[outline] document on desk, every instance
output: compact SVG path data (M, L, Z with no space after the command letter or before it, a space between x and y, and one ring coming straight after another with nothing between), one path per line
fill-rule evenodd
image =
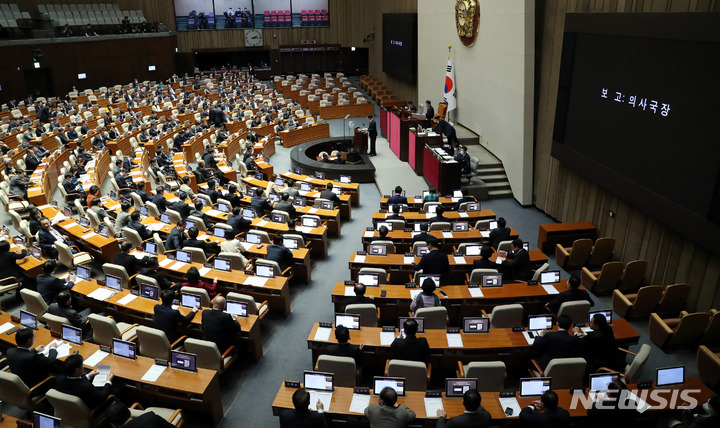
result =
M202 277L203 276L209 273L212 269L213 268L207 267L203 267L199 269L199 272Z
M363 237L368 238L372 238L374 236L375 232L376 231L365 231L363 235Z
M111 369L109 365L98 365L97 367L98 373L93 379L92 385L96 387L103 387L107 381L108 377L110 373Z
M481 237L485 238L489 238L490 237L490 233L492 232L488 231L482 231L480 232L481 236Z
M311 233L313 230L313 228L302 226L296 226L296 231L298 231L302 233Z
M364 411L370 404L371 395L367 394L353 394L353 395L349 409L349 412L355 413L364 414Z
M351 297L355 296L354 290L354 286L345 286L344 295L345 296ZM2 333L1 331L0 333Z
M164 226L166 224L162 223L152 223L145 226L150 230L153 231L157 231L161 230Z
M500 257L499 255L496 259L496 264L502 264L502 263L505 259L505 257Z
M52 223L55 224L67 219L68 218L61 213L59 211L52 219ZM77 224L76 222L75 224Z
M4 333L14 327L14 324L10 322L7 322L0 326L0 334Z
M73 222L66 224L63 227L67 229L77 226L78 226L78 223L74 221Z
M104 351L99 350L94 353L88 358L84 361L84 364L88 366L93 367L100 363L103 359L109 355L109 353Z
M153 364L148 370L141 378L142 381L151 382L156 382L160 376L167 368L167 366L157 365Z
M443 238L448 239L452 239L453 237L453 233L451 232L442 232L442 234Z
M515 397L504 397L502 398L498 398L501 407L507 418L508 417L519 417L521 410L519 403ZM512 416L508 416L506 411L508 408L512 409Z
M468 216L470 215L466 212L460 212L458 213L459 217L466 218L470 217Z
M423 203L423 199L421 198L414 198L414 203Z
M477 287L478 288L474 287L475 288L469 288L468 290L471 296L472 297L479 298L484 297L484 295L481 288Z
M212 209L211 209L206 212L207 215L215 217L219 216L223 213L218 210Z
M52 341L47 345L43 348L42 354L45 356L49 356L49 353L53 344L57 345L55 348L57 352L57 358L62 358L68 356L70 353L71 345L68 343L64 343L61 339L57 339Z
M267 281L267 278L263 277L253 276L249 276L244 282L243 284L246 285L260 287L264 287Z
M203 233L204 234L199 235L197 239L199 240L203 240L203 241L210 238L209 237L207 234Z
M308 193L312 193L310 192L308 192L300 190L297 192L301 195L299 196L303 196L303 197L307 195Z
M550 295L555 294L559 294L559 292L555 287L553 284L541 284L542 288Z
M108 299L116 294L115 292L109 289L101 287L100 287L88 294L88 297L96 300L103 301L107 300Z
M133 294L129 294L127 295L119 300L118 299L118 304L122 305L126 305L137 298L138 296Z
M366 256L364 255L358 255L356 254L353 261L356 263L364 263L366 258Z
M258 222L256 226L258 227L262 227L266 226L269 222L265 220L262 220Z
M410 256L404 256L403 260L403 264L407 265L410 264L414 263L415 260L414 257Z
M454 256L454 260L455 264L466 264L466 260L465 260L464 256Z
M313 214L318 212L319 210L319 209L315 207L311 207L308 211L309 214Z
M310 391L310 409L316 412L317 408L316 404L318 400L322 402L324 411L329 413L332 399L332 392L326 392L316 391L312 390L314 391Z
M392 344L392 343L395 339L395 333L393 332L382 332L381 330L380 335L380 341L382 346L388 346Z
M159 262L159 266L162 267L166 267L174 262L174 260L167 258L165 258Z
M187 263L176 261L173 265L168 268L171 270L178 271L183 268L187 266Z
M425 216L428 220L429 219L433 217L435 217L435 214L433 213L429 213L429 212L425 214Z
M437 417L437 410L444 410L443 405L442 398L436 397L425 397L424 400L426 415L428 418Z
M534 337L531 338L528 331L523 331L522 333L526 340L529 345L532 345L534 342ZM532 334L536 337L537 337L537 334L535 333Z
M173 198L167 199L168 202L173 202L171 203L178 202L181 200L179 198L175 197Z
M147 253L135 250L131 252L131 256L132 254L136 259L141 260L145 257L148 256L148 257L151 256Z
M314 340L321 341L327 341L329 340L332 329L330 328L322 327L318 327L316 331L316 333L314 337Z
M462 335L458 333L447 333L446 336L449 348L450 347L455 347L462 348L463 346Z
M86 234L81 236L82 239L86 240L91 238L95 236L98 236L98 234L94 232L90 232Z

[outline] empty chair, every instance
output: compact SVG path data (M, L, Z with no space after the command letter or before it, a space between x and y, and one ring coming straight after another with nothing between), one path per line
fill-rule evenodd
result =
M626 384L636 383L639 379L648 360L651 348L649 344L643 344L637 354L631 351L623 348L617 348L621 351L633 356L633 360L628 364L626 364L624 372L619 373L621 377L623 377ZM616 371L602 366L598 371L614 372Z
M237 356L237 352L234 346L230 346L222 355L218 350L217 345L213 342L191 338L187 338L184 343L185 351L197 355L197 367L216 371L221 374L228 369L230 365L234 362Z
M447 329L448 318L447 309L443 306L437 306L435 307L426 308L426 307L417 309L414 317L421 317L425 319L424 328L429 329Z
M257 258L255 262L255 266L268 266L272 268L275 276L282 276L290 278L293 276L293 271L292 266L287 267L284 271L281 270L278 262L270 260Z
M690 313L682 311L679 318L662 319L655 313L651 314L649 322L649 334L650 338L656 346L663 348L667 346L685 346L695 344L699 339L707 326L709 319L709 314L704 312Z
M204 251L200 248L195 247L191 247L183 247L182 250L190 253L191 257L191 261L194 263L199 263L203 264L207 262L207 258Z
M434 230L448 230L452 227L450 223L448 222L438 221L436 221L431 224L430 225L429 230L433 231Z
M372 245L382 245L386 246L387 254L393 254L395 251L395 246L393 242L389 240L379 240L372 242Z
M556 261L559 266L564 269L573 269L581 267L587 262L593 246L592 239L579 239L574 241L572 247L568 248L564 247L560 244L556 244L556 252L555 250Z
M7 403L27 411L33 411L46 397L41 393L42 389L53 384L55 377L53 376L47 378L37 385L33 385L29 387L15 374L5 371L0 370L0 401Z
M228 292L226 297L228 301L237 301L247 303L247 309L248 315L257 315L261 319L267 314L268 310L268 304L266 300L260 303L256 302L252 296L246 294L233 292Z
M720 311L714 310L716 309L711 309L709 314L710 318L709 322L700 339L700 343L707 344L714 344L720 342Z
M506 366L504 362L500 361L490 361L472 362L463 366L462 361L458 361L458 368L456 372L457 377L464 378L474 378L478 380L477 389L480 392L493 392L503 390L506 377Z
M211 307L211 300L208 293L206 289L202 288L194 287L181 287L180 292L183 293L198 296L201 298L201 307Z
M181 337L171 345L165 333L161 330L144 326L139 326L136 330L138 341L138 354L151 358L158 358L166 360L170 359L170 349L176 349L181 342L185 340L185 336Z
M179 427L183 425L184 421L184 415L181 409L173 409L158 407L149 407L145 409L137 402L129 407L131 420L137 419L138 418L146 413L151 412L161 417L174 426Z
M245 265L243 262L243 256L239 254L226 252L220 252L217 257L218 258L223 259L230 260L231 264L231 269L235 270L239 270L241 271L245 270Z
M389 283L389 275L386 270L381 268L367 267L363 267L359 270L358 275L365 274L378 274L378 284L385 284Z
M43 315L47 309L48 306L42 297L42 295L36 291L30 290L26 288L21 288L20 293L21 297L26 306L26 310L31 313L36 315L38 320L42 322L45 322Z
M566 389L574 387L578 385L583 385L583 380L587 364L584 358L555 358L550 361L544 371L539 366L535 360L530 360L533 365L529 371L532 377L549 377L552 379L551 383L553 389Z
M713 353L706 345L702 345L698 348L697 357L697 364L698 374L702 381L709 387L715 390L720 386L720 353Z
M93 336L93 342L100 345L112 346L112 339L119 339L127 341L134 341L136 333L135 331L138 324L116 323L112 317L95 314L88 314L88 320L92 326Z
M345 311L347 314L351 314L360 315L360 327L377 327L380 317L380 311L375 305L370 303L371 304L351 304L346 306Z
M425 391L430 381L431 375L431 365L422 362L394 359L386 361L385 376L405 378L405 386L406 390L415 391Z
M610 261L613 254L616 241L615 238L607 237L596 239L586 265L592 267L602 266L605 263Z
M108 397L105 403L99 405L97 414L86 406L82 400L77 396L63 393L53 388L47 391L46 397L54 409L54 416L60 418L64 424L76 428L93 428L101 425L100 420L106 403L115 397Z
M483 275L492 274L496 274L499 272L495 269L473 269L467 278L469 284L481 284L482 278Z
M120 278L121 284L122 289L129 289L131 279L137 275L129 276L124 266L119 265L110 263L103 263L102 267L103 271L106 275L110 275L115 276Z
M629 294L624 294L618 290L614 290L613 295L613 310L624 318L641 318L648 317L657 307L663 293L662 286L652 285L646 286L640 288L637 293Z
M356 386L360 377L360 372L356 365L355 361L352 357L348 357L327 355L320 355L317 360L315 366L315 371L325 372L334 374L334 384L339 387L344 387L351 388Z
M581 301L574 301L564 302L561 304L557 314L557 316L565 315L569 316L571 320L575 323L588 323L588 312L590 308L590 302L583 300Z
M691 290L690 285L682 283L680 284L674 284L666 286L658 302L657 308L654 310L660 317L676 316L680 311L684 309Z
M623 266L622 262L607 262L602 267L601 271L591 271L584 267L581 272L581 285L595 294L600 294L609 293L617 287L623 272Z
M258 230L252 230L251 233L260 236L260 243L263 244L271 244L272 242L270 238L268 233L266 231Z
M644 280L647 267L647 261L643 260L636 260L628 263L625 268L619 282L618 287L619 290L625 292L631 292L637 290L642 284Z
M143 240L139 233L135 230L131 228L127 227L123 227L122 230L123 234L131 244L135 248L140 248L143 244Z
M507 305L499 305L494 307L490 315L483 311L483 315L490 318L490 328L508 328L517 327L523 325L524 315L524 307L520 304L509 304Z

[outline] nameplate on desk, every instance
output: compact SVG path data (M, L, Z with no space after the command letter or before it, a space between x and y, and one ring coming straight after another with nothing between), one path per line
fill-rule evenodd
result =
M298 381L285 380L284 383L285 387L292 388L300 388L300 382Z
M362 394L369 395L370 393L370 389L365 387L354 387L353 393L356 394Z
M413 232L413 229L409 228L404 228L404 230L402 231L407 232Z
M155 365L162 366L168 367L168 362L167 360L159 359L155 359Z
M332 328L332 323L330 322L319 322L319 327L326 328Z
M99 347L100 351L107 352L111 352L111 347L107 346L102 346L102 345Z
M358 256L363 256L367 255L367 252L363 251L359 251L355 254Z
M374 227L366 227L366 231L373 231L375 230Z
M529 285L537 285L539 284L538 280L530 280L526 283Z
M383 213L381 214L387 213L387 210L382 209L378 211L380 212L378 213Z
M515 332L521 332L525 331L525 328L521 326L519 327L512 327L512 331Z
M383 326L382 328L382 332L389 332L393 333L395 332L395 328L391 326Z
M637 389L647 389L652 388L653 384L653 381L639 381L637 384Z
M447 328L447 333L453 334L460 333L460 329L458 328Z
M355 285L355 281L344 281L344 285L354 286Z
M425 397L434 398L441 398L442 396L442 391L426 391Z
M405 286L407 288L415 288L418 286L414 283L406 283Z
M516 391L514 390L503 390L505 391L500 391L499 396L500 397L506 398L509 397L515 397L516 393Z

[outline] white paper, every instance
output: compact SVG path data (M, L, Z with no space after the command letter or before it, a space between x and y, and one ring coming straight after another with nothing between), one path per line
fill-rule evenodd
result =
M179 261L175 261L175 263L171 266L168 268L171 270L179 271L181 269L187 266L187 263Z
M244 285L247 285L259 287L264 287L266 283L268 278L255 276L250 276L244 281Z
M349 412L355 413L364 414L364 410L368 407L370 403L371 395L367 394L353 394L352 400L350 405Z
M56 339L51 342L47 345L45 347L42 352L43 355L48 356L51 349L50 345L54 344L58 345L54 348L57 352L57 358L64 358L70 354L71 346L69 343L65 343L60 339Z
M363 235L363 237L368 238L372 238L374 236L375 232L373 231L368 231L366 230Z
M137 296L133 294L129 294L122 298L123 299L118 300L118 304L122 305L126 305L137 298L139 296Z
M589 327L581 327L581 331L582 331L586 334L590 333L593 330Z
M199 269L199 272L201 276L204 276L212 270L212 268L208 267L203 267Z
M4 333L13 328L14 326L14 324L10 322L7 322L0 326L0 334Z
M162 229L164 227L164 223L152 223L145 226L150 230L153 231L158 231Z
M308 213L313 214L318 212L319 210L319 209L315 207L311 207L308 211Z
M477 287L478 288L473 287L475 288L470 288L468 289L471 296L476 298L483 297L484 297L484 295L481 288Z
M492 232L488 231L480 231L481 237L485 238L489 238L490 237L490 233Z
M450 347L463 347L462 335L458 333L447 333L446 335L449 348Z
M382 332L381 330L380 335L380 342L382 346L390 346L395 339L395 333L393 332Z
M174 260L167 258L165 258L159 262L159 266L161 267L165 267L169 265L174 262Z
M415 260L414 257L410 256L411 257L405 256L404 256L403 260L403 264L407 265L410 264L414 263Z
M56 224L68 218L61 213L59 211L52 219L52 223L55 224ZM75 224L77 224L76 222Z
M628 400L634 400L637 406L636 409L638 413L643 413L651 407L649 404L639 397L632 392L628 391Z
M207 215L215 217L219 216L223 213L218 210L212 209L211 209L206 212Z
M498 256L495 263L498 264L502 264L502 263L505 259L505 257Z
M74 221L72 222L67 224L63 226L64 228L68 229L73 227L78 226L78 223Z
M323 407L325 412L329 412L332 398L332 392L324 392L318 391L312 390L314 391L310 391L310 406L309 406L311 410L316 411L317 409L316 405L318 400L322 401Z
M345 285L344 296L355 296L354 289L354 287L352 286L346 286ZM0 331L1 334L3 332L1 331Z
M148 382L155 382L166 369L166 366L156 365L150 367L146 373L142 376L141 380Z
M116 293L112 290L100 287L88 294L88 297L96 300L103 301L104 301L115 295Z
M93 386L98 387L103 387L107 381L109 375L111 370L109 365L98 365L97 369L99 373L94 377L92 382Z
M93 367L100 363L103 359L109 355L109 353L104 351L99 350L94 353L88 358L84 361L84 364L88 366Z
M181 200L178 197L175 197L167 199L168 202L173 202L171 203L178 202Z
M426 415L429 418L437 417L437 410L444 410L443 405L442 398L436 397L425 397L424 400Z
M436 216L435 215L434 213L426 213L425 216L428 220L429 219Z
M298 231L302 233L311 233L313 230L313 228L302 226L296 226L296 231Z
M455 264L467 264L466 260L465 260L464 256L454 256L454 260Z
M466 212L460 212L458 213L459 217L465 218L469 217L469 214Z
M134 251L130 253L132 254L136 259L141 260L146 256L150 256L149 254L139 251Z
M559 291L551 284L541 284L542 288L550 295L551 294L559 294Z
M366 258L366 256L364 255L358 255L356 254L353 261L356 263L364 263Z
M256 226L261 227L262 227L266 226L269 222L265 220L262 220L258 222Z
M519 403L515 397L503 397L498 399L503 413L505 413L505 409L510 408L512 409L512 416L505 416L508 417L519 417L521 410Z
M329 340L332 329L323 327L318 327L316 331L316 333L314 337L314 340L319 341L327 341Z
M204 233L200 235L199 235L197 239L199 240L203 240L203 241L209 238L210 237L206 234Z
M535 339L530 337L528 333L530 333L527 331L523 331L522 333L526 340L529 345L531 345L533 344ZM534 337L538 337L536 333L532 333L536 336Z
M453 233L451 232L442 232L443 239L444 238L449 239L453 238Z
M91 238L95 236L98 236L98 234L94 232L90 232L86 234L81 236L82 239L86 240Z

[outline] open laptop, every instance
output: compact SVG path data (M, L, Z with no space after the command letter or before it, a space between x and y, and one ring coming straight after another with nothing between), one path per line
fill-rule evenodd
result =
M528 317L528 331L539 331L545 329L552 329L553 321L553 315L532 315Z
M33 412L33 428L60 428L61 419L56 417L51 416L41 413L37 412Z
M476 202L471 202L467 204L466 209L467 212L473 212L480 211L480 204Z
M297 238L293 238L283 237L283 246L291 250L295 250L299 248L299 241Z
M488 333L490 324L489 318L485 317L463 317L463 332L467 334L478 333Z
M334 374L330 373L311 371L303 371L303 385L305 389L324 391L334 391Z
M144 248L144 252L145 252L152 255L157 255L157 247L155 243L153 242L145 242Z
M69 325L63 324L61 330L62 340L78 345L82 345L82 329L74 327Z
M119 339L112 339L112 351L113 355L119 356L125 358L132 359L136 359L136 347L135 343L121 340Z
M171 356L170 361L170 367L174 369L188 371L193 372L197 372L196 361L197 356L195 354L173 350L169 351Z
M81 265L77 265L76 267L76 271L77 277L81 279L86 281L90 281L91 279L91 272L89 268L85 266Z
M247 303L245 302L236 301L230 300L226 300L226 307L225 312L240 317L248 317L247 308Z
M606 319L608 324L612 324L612 310L608 309L609 310L593 310L589 311L588 318L588 320L593 319L594 315L599 314L604 315Z
M426 279L430 278L434 283L436 288L439 289L441 286L440 279L440 275L430 274L419 274L418 277L418 283L421 287L423 283L424 283Z
M490 221L488 225L488 228L491 230L495 229L499 226L498 225L497 221Z
M419 334L424 333L424 322L425 318L423 317L399 317L398 320L399 331L404 329L404 323L406 320L413 319L417 322L418 326L417 334L418 333Z
M464 396L465 392L471 389L477 389L477 378L446 378L446 398L461 398Z
M361 274L358 274L358 283L368 286L376 287L379 286L379 274L375 273L365 273Z
M201 297L197 295L193 294L184 293L180 293L181 299L181 306L188 308L201 307Z
M213 268L219 270L226 272L230 272L232 270L231 265L231 260L216 257L213 261Z
M283 178L278 177L276 180L275 184L278 186L283 187L285 186L285 182Z
M104 224L99 224L98 227L97 231L98 235L103 236L101 237L108 238L109 236L109 229L107 225L103 223Z
M465 255L468 256L472 257L476 256L480 256L482 246L478 244L474 245L467 245L464 247Z
M590 373L589 376L589 392L607 391L610 383L614 381L619 380L619 373Z
M452 197L455 198L462 198L463 196L462 191L459 189L457 189L453 191Z
M256 275L261 277L270 278L274 278L275 274L274 268L272 266L266 265L257 264L256 267Z
M541 273L540 276L540 283L543 284L552 284L559 283L560 281L560 271L558 270L556 271L546 271Z
M502 272L497 274L483 274L481 277L481 283L483 288L502 287L503 285L503 276Z
M171 224L172 223L171 218L168 214L164 213L163 212L160 216L160 222L167 224Z
M520 378L520 397L540 396L547 390L551 389L551 378L547 377L541 377L537 378Z
M260 244L262 241L262 236L258 234L252 232L248 232L247 234L246 232L246 240L248 243L255 244Z
M243 208L242 211L242 217L248 219L253 219L257 216L255 216L255 212L250 208Z
M140 297L152 300L157 301L159 296L159 287L150 284L140 283Z
M340 183L346 184L350 184L352 180L351 181L351 176L341 175L340 176Z
M268 196L269 200L273 203L279 202L280 198L277 194L273 193L270 193Z
M301 207L305 207L306 205L306 199L302 197L298 196L294 196L293 199L292 203L294 206Z
M140 212L141 216L147 217L149 216L149 212L147 206L144 206L144 205L140 207Z
M452 228L453 232L467 232L469 229L469 223L467 222L455 222L452 224Z
M334 203L331 201L321 201L321 209L326 210L333 210L334 208Z
M190 252L181 250L177 250L176 253L176 260L180 262L187 263L191 263L192 261L192 257Z
M315 178L317 179L324 180L325 178L325 172L319 171L315 171Z
M226 229L217 226L213 228L213 236L219 238L225 238L226 230Z
M271 221L275 223L286 223L287 221L287 216L283 214L279 213L272 213L271 216Z
M360 315L355 314L337 313L335 315L335 327L342 325L351 330L360 330Z
M675 385L683 384L685 377L685 366L675 366L673 367L657 368L656 373L656 387Z
M19 319L22 326L34 329L35 331L37 328L37 319L36 315L31 313L24 310L20 310L20 315Z
M338 196L341 196L342 194L342 189L338 187L334 187L330 190Z
M122 285L121 278L117 276L106 274L105 279L105 283L107 288L109 288L119 293L122 289Z
M437 207L440 205L436 204L432 204L434 205L429 205L426 210L427 213L430 214L435 215L436 213Z
M219 211L223 213L228 213L231 211L231 207L229 206L225 203L218 203L218 211Z
M405 396L405 378L397 377L387 377L375 376L373 380L373 389L374 395L379 395L382 390L387 387L392 388L396 392L398 396Z
M303 218L302 216L302 226L304 227L308 227L315 228L319 227L319 220L316 218L304 216Z
M429 249L427 245L419 245L415 247L415 257L421 257L425 254L429 252Z
M307 192L308 192L312 191L312 187L310 183L305 182L301 182L303 183L300 183L300 191Z
M368 255L379 256L386 256L387 254L387 246L383 244L369 244L368 247Z
M298 166L294 167L293 166L292 170L294 174L301 175L303 174L303 171L301 167L296 167Z
M191 228L196 227L196 223L194 221L190 220L186 220L186 229L190 229Z

